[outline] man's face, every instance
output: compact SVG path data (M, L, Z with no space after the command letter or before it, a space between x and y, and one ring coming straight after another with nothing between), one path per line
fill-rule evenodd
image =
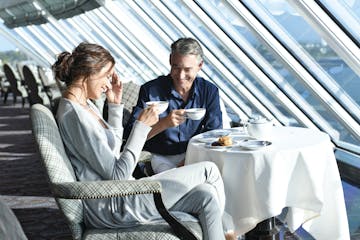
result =
M174 86L177 91L189 91L191 88L197 74L200 70L202 66L203 62L204 61L199 61L196 55L183 55L175 53L170 55L170 61L171 69L170 74L172 78Z

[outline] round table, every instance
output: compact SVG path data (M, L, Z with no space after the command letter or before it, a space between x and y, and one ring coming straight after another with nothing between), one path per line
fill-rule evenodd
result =
M343 191L332 144L328 135L320 131L306 128L292 127L274 127L272 132L271 145L254 150L248 150L238 146L230 148L214 148L204 141L208 138L217 137L221 134L228 133L236 141L242 145L241 139L249 138L239 129L228 129L228 132L220 132L216 130L197 135L190 140L186 154L185 164L190 164L202 161L213 161L218 167L224 180L226 199L225 209L233 218L237 234L244 234L251 230L260 222L280 214L284 208L288 208L284 221L292 232L301 226L317 239L350 239L346 212Z

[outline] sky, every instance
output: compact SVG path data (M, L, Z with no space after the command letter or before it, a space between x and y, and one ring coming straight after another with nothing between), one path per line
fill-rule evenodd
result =
M16 48L16 46L12 44L12 43L8 41L8 39L4 37L1 34L0 37L0 52L8 51L13 50L17 49Z

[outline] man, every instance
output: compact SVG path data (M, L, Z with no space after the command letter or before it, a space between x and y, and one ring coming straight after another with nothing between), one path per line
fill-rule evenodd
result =
M146 108L146 102L151 101L169 101L169 108L159 116L159 122L153 126L148 136L149 137L143 149L153 153L151 164L155 173L157 173L183 165L188 142L191 137L202 132L214 129L222 128L222 114L220 109L219 94L218 88L213 84L201 77L197 76L203 65L203 52L201 46L195 39L189 38L180 38L171 45L170 63L171 69L169 75L159 77L142 85L140 89L137 105L134 107L132 115L126 130L127 134L129 133L135 120L138 116L142 109ZM206 108L206 114L202 119L198 120L185 119L185 110L190 108Z

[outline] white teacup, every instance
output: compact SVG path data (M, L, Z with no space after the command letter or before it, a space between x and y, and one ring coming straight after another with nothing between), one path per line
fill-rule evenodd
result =
M166 111L168 107L169 103L168 101L149 101L145 103L147 104L145 105L149 106L156 105L157 109L158 109L159 113L160 114Z
M185 109L185 116L190 119L195 120L199 120L203 118L206 112L206 109L204 108L192 108L188 109Z

